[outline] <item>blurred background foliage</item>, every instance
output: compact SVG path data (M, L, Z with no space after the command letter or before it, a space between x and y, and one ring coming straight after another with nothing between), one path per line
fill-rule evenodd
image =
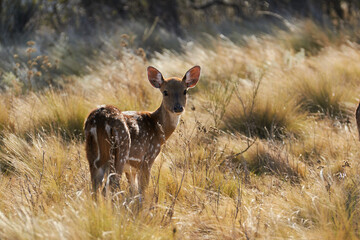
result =
M60 32L70 28L80 33L88 33L95 26L110 22L120 24L130 21L134 21L151 24L155 23L159 26L179 36L186 36L186 29L192 26L194 22L198 24L205 23L218 24L226 21L240 23L246 21L256 21L263 20L277 22L290 18L310 18L321 25L339 27L357 21L359 2L355 0L308 0L304 1L292 0L247 0L150 0L62 0L58 1L50 0L1 0L0 5L1 21L0 19L1 39L4 43L7 40L12 42L22 35L31 32L44 26L48 27L55 31Z
M305 50L306 55L317 54L327 42L359 41L358 27L359 11L359 2L354 0L269 0L265 1L253 0L139 0L0 0L0 89L15 88L22 91L41 89L45 86L62 86L64 81L70 80L65 76L83 75L99 67L99 62L119 59L123 54L121 49L126 49L148 60L154 56L156 52L161 52L165 49L181 53L186 45L195 40L205 46L212 48L212 37L224 37L239 45L247 43L246 36L266 34L279 34L279 30L293 32L293 37L284 40L295 51ZM305 30L298 34L293 29L299 20L308 19L309 23L304 25ZM343 39L340 33L348 30Z

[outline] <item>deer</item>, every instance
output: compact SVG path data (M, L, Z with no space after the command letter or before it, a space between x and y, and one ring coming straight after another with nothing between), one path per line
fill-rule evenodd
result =
M355 113L356 120L358 132L359 134L359 141L360 139L360 103L359 103Z
M200 66L194 66L186 72L183 78L172 77L165 79L160 71L150 65L147 69L147 74L150 84L161 91L162 95L162 101L160 106L153 112L121 111L117 107L110 105L103 105L91 111L84 123L85 143L85 148L89 166L93 192L96 193L100 186L103 186L104 178L107 179L105 186L110 186L112 192L120 187L121 174L125 173L131 191L138 190L141 195L145 190L149 183L151 168L162 147L175 130L179 122L181 115L184 111L187 100L188 90L197 84L200 76Z

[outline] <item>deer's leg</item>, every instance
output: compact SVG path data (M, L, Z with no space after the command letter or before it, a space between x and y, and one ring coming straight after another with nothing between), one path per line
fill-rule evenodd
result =
M112 151L112 154L110 154L111 159L110 164L111 164L110 168L109 181L112 193L113 192L117 190L120 190L120 184L121 176L123 169L123 158L122 160L119 151L119 147L114 147Z
M112 159L111 164L110 185L112 186L112 190L119 189L120 189L120 182L122 174L124 170L125 162L129 155L130 137L128 136L119 136L118 132L114 131L112 131L113 140L112 145L112 153L111 155Z
M144 194L146 189L149 184L150 177L151 165L146 161L144 161L139 172L137 176L138 178L138 183L139 193L143 195Z
M136 186L136 177L137 173L134 168L130 167L129 168L126 172L126 176L129 184L129 187L131 195L133 195L136 191L137 187Z
M93 192L96 192L100 186L103 180L106 171L106 167L105 165L99 168L92 167L90 172L91 174L91 178L92 182Z
M111 129L108 135L111 135L111 154L112 158L111 164L110 185L112 186L112 190L120 189L120 182L122 174L124 171L125 163L129 156L131 143L131 138L129 133L127 129L126 123L122 120L122 127L121 125L116 128Z
M86 131L86 152L87 158L89 162L90 170L92 185L93 192L97 193L96 192L101 184L103 180L105 173L105 166L103 166L99 167L97 163L100 161L100 150L97 137L97 131L96 127L92 127L91 129Z

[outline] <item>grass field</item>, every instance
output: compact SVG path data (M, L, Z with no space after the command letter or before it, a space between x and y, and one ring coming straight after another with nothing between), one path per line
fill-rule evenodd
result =
M224 37L208 37L183 45L181 52L165 50L150 57L146 56L143 50L131 48L131 35L114 35L108 42L108 47L93 51L96 57L86 58L85 51L60 40L48 51L41 50L38 41L28 43L7 56L13 67L2 72L0 102L0 239L360 239L360 157L359 140L354 117L360 91L360 48L349 33L330 35L310 21L297 24L292 32L278 31L271 35L245 37L239 45ZM90 177L84 146L83 123L88 113L99 104L112 104L123 110L154 110L160 105L161 94L147 82L146 69L151 64L163 73L164 77L181 76L193 65L201 65L202 72L199 84L189 91L190 99L177 129L163 148L152 169L152 176L143 205L139 207L137 199L129 195L127 183L122 178L124 194L93 200L90 189Z

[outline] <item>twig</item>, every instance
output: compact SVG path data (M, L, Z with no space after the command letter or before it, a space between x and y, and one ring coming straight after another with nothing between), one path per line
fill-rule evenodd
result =
M256 138L251 144L247 144L249 145L242 151L238 153L230 155L226 157L227 159L237 157L237 156L242 154L246 152L256 141Z
M227 160L238 156L244 153L253 145L254 145L257 139L255 138L245 149L240 152L226 156L225 159L218 165L221 165Z
M38 185L38 189L40 190L41 183L43 175L44 169L44 161L45 151L43 151L42 162L42 170L40 174L39 184Z

